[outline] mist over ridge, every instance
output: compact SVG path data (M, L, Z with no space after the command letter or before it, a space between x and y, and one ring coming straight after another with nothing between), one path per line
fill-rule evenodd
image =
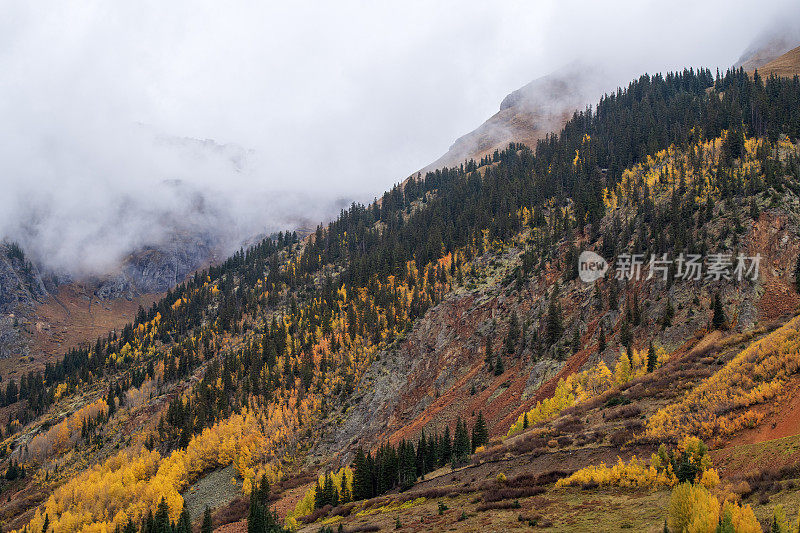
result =
M0 183L5 204L0 212L0 238L19 242L36 263L67 278L108 274L135 250L197 241L222 258L255 236L316 225L334 217L350 201L369 201L417 169L453 165L516 140L529 143L560 127L564 117L640 74L701 65L726 67L776 19L795 20L798 8L789 2L777 1L764 6L718 2L676 5L654 21L651 10L629 1L601 7L572 2L544 2L534 11L525 2L509 2L503 8L463 3L420 4L403 8L352 4L306 8L272 5L255 8L232 4L222 7L175 4L161 10L149 3L133 8L92 5L39 7L13 2L2 30L4 45L0 60L5 76L0 85ZM713 14L721 22L705 29L705 20Z

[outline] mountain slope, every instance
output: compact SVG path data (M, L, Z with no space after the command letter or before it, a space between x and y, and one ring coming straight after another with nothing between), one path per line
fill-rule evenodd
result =
M364 523L372 513L399 513L425 503L391 495L404 488L425 499L462 494L482 526L517 520L524 505L523 524L556 518L533 516L541 497L574 498L573 489L552 483L577 469L669 445L676 471L690 450L677 434L647 422L670 420L687 410L709 416L689 420L708 441L720 445L767 409L786 386L784 375L757 359L752 380L734 384L748 403L702 411L688 401L757 353L748 343L787 338L785 323L797 304L792 271L797 251L799 88L788 79L771 79L766 87L739 71L715 80L708 70L645 76L568 121L560 135L530 148L515 144L482 162L434 172L387 192L379 202L350 209L305 240L282 233L191 277L121 330L71 351L59 363L3 385L4 467L0 513L8 528L42 530L46 521L56 529L106 530L154 514L176 522L193 492L207 492L205 480L232 465L242 496L216 510L217 521L243 518L250 498L254 520L272 500L290 527L330 515ZM765 259L761 275L743 280L606 279L591 286L579 280L578 253L589 248L613 261L631 254L762 253ZM650 509L661 508L665 488L660 484ZM641 517L645 526L661 526L660 516ZM450 514L451 523L474 519ZM674 478L660 471L657 483ZM267 497L262 478L274 487ZM360 500L339 506L339 498ZM424 515L413 527L426 528Z
M471 159L478 160L496 151L505 149L509 143L519 143L531 146L550 133L558 132L575 111L583 109L609 88L603 85L607 80L596 67L580 63L575 63L546 76L536 79L506 96L501 103L499 111L474 130L457 139L445 154L419 171L423 175L427 172L446 167L456 166Z
M733 66L737 68L742 67L746 71L751 72L756 69L760 71L763 66L794 48L800 41L800 26L797 21L797 13L791 11L784 13L780 19L776 20L757 36L743 52L740 57Z
M25 256L21 248L17 244L0 242L0 359L4 359L21 352L24 342L19 329L20 316L31 310L35 306L36 302L48 293L36 268Z
M788 77L792 77L800 74L800 46L795 48L759 67L759 73L764 76L774 75Z
M533 146L548 134L558 132L575 111L582 110L604 93L612 89L608 75L596 66L577 62L550 74L534 80L506 96L501 103L499 111L474 130L458 138L442 156L421 169L418 173L423 174L444 167L457 166L470 159L479 160L497 150L504 150L510 142ZM800 36L795 28L787 28L772 32L758 39L748 47L734 65L752 73L756 69L765 76L773 74L790 77L800 72L800 65L796 45Z

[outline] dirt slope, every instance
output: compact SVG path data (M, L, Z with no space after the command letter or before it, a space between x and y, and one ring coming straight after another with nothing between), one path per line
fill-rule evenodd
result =
M80 284L72 283L60 287L56 293L48 295L25 316L21 317L21 325L24 337L30 343L29 356L0 359L0 375L11 377L43 368L46 362L62 357L66 351L83 343L92 342L100 336L105 336L111 331L118 331L134 319L139 307L148 308L163 295L149 294L134 296L129 298L97 299L92 290Z
M768 76L773 74L778 76L791 77L796 75L800 75L800 46L799 46L776 58L759 68L759 73L763 76Z

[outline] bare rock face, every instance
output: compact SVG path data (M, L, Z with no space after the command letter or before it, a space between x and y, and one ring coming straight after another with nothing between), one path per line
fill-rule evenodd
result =
M69 315L69 302L65 303L58 299L59 287L78 281L99 301L132 300L138 296L163 293L185 280L192 273L216 260L216 250L222 246L221 240L210 235L185 232L173 236L166 244L148 246L134 252L124 259L115 272L105 275L86 278L75 277L71 272L43 272L33 261L29 260L19 245L12 243L0 243L0 359L31 355L31 334L37 311L37 306L53 296Z
M0 315L0 359L4 359L12 356L16 354L24 353L25 344L20 334L15 317L12 313L11 315Z
M215 244L212 239L201 236L184 235L175 237L172 243L149 247L135 252L125 259L118 272L94 281L98 285L94 292L99 299L131 298L136 295L159 293L164 292L185 280L187 276L215 260Z
M486 339L494 339L496 351L508 328L504 320L497 322L494 317L507 317L513 309L523 314L543 312L545 300L540 297L545 287L534 283L519 290L502 282L515 265L519 250L512 250L504 254L496 267L488 267L487 278L472 290L460 290L450 294L418 321L408 335L380 354L360 380L350 406L341 413L335 413L327 420L325 433L311 455L311 460L326 461L336 454L339 464L348 464L360 445L368 449L374 444L387 441L395 443L404 438L415 439L423 429L429 433L444 431L446 425L452 433L458 417L474 422L473 418L481 409L488 420L501 421L490 428L492 434L502 432L505 418L516 418L518 407L533 400L530 389L553 377L565 363L545 355L536 357L529 348L520 348L515 354L501 353L509 371L499 375L490 370L485 360Z
M0 243L0 358L5 358L17 354L24 353L24 343L19 331L19 324L20 318L25 316L37 302L46 297L48 293L41 275L35 265L28 261L20 247L11 243Z
M420 361L415 358L405 342L400 348L382 352L361 379L352 400L353 405L347 409L344 415L329 421L326 431L310 457L322 460L329 458L331 454L343 451L339 461L345 465L352 460L359 445L369 446L371 439L385 431L388 421L394 418L393 414L400 401L400 392L407 383L408 377Z
M23 251L16 245L3 242L0 246L0 313L11 313L21 304L25 305L30 304L41 297L46 296L48 292L37 268L25 256Z
M419 319L407 336L379 354L362 377L348 406L328 416L323 436L310 455L311 461L349 464L359 446L369 450L385 442L396 444L402 439L416 440L424 430L427 435L453 429L458 417L473 425L477 414L482 411L491 437L504 435L520 414L554 393L559 380L603 359L612 370L623 348L612 341L599 351L600 323L611 336L627 307L622 301L614 308L597 307L595 286L576 279L565 279L560 264L548 263L540 273L520 283L511 277L522 249L510 247L499 255L488 254L477 260L477 273L472 282L451 292ZM660 343L667 351L679 351L686 341L711 328L710 304L715 294L720 296L731 328L741 332L791 316L800 304L800 296L794 288L792 274L800 249L796 236L800 231L800 222L794 208L769 207L766 200L759 200L760 217L741 232L735 244L746 257L760 256L761 274L757 279L680 281L669 283L656 278L635 280L643 321L632 326L633 338L644 339L658 326ZM546 332L544 322L556 282L566 330L559 343L536 343L534 334L541 339ZM522 326L520 340L511 351L505 346L513 313ZM485 355L486 342L493 342L493 357L502 356L504 371L495 372ZM717 234L727 222L718 216L710 229ZM720 242L721 250L733 250L733 235ZM669 321L663 320L669 305L675 317ZM574 333L577 344L568 342Z

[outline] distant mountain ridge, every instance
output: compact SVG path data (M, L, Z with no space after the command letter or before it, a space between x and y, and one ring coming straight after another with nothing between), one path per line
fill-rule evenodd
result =
M775 58L757 69L762 76L768 76L773 74L778 76L789 77L800 75L800 46L797 47Z
M575 62L550 74L537 78L520 88L508 94L501 102L499 110L476 129L457 138L446 153L413 175L418 175L441 168L457 166L470 159L478 160L482 157L507 147L512 142L525 144L532 147L549 133L558 132L575 111L581 110L594 102L604 93L614 90L614 85L607 73L595 65ZM792 76L800 73L800 26L792 26L791 21L761 36L747 48L733 66L751 72L756 69L764 75Z
M607 78L602 71L592 65L576 62L545 76L536 79L507 95L501 102L499 111L474 130L458 138L445 154L419 171L422 175L437 168L458 166L466 160L473 159L477 160L484 156L505 148L513 141L531 146L550 133L559 131L576 110L583 109L610 87L605 87Z
M800 27L790 18L775 26L771 27L747 47L734 65L737 68L742 67L746 71L751 72L764 66L796 47L800 44Z
M0 373L19 364L20 357L28 358L35 367L50 354L62 354L80 332L89 337L129 323L139 304L148 305L198 270L217 263L237 250L262 240L274 231L296 231L304 236L326 217L334 217L350 200L302 191L251 191L245 203L230 180L246 181L256 173L256 151L233 144L223 144L215 140L167 135L141 124L133 130L159 153L165 152L190 169L176 177L168 171L178 167L166 165L163 179L152 182L141 194L120 188L98 215L87 208L86 227L74 228L82 223L81 215L66 218L58 203L44 196L26 205L19 205L11 226L0 228ZM192 171L200 169L212 175L220 173L218 182L235 190L229 195L219 195L219 190L192 179ZM55 230L65 237L54 238ZM271 219L272 225L258 223Z

